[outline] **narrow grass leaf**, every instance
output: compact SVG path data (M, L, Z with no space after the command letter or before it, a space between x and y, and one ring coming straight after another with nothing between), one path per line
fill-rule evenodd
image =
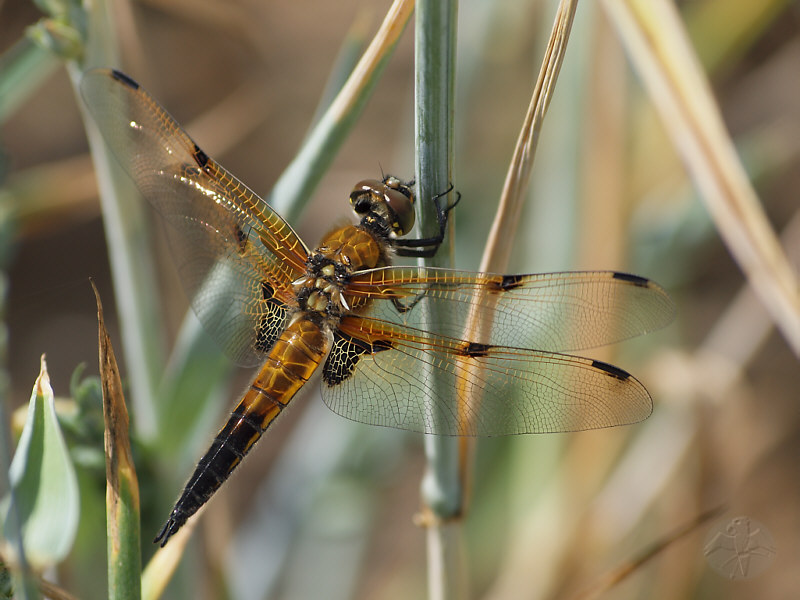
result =
M703 524L718 516L724 512L725 506L719 506L704 512L697 516L693 520L649 545L634 557L618 566L604 576L591 587L575 596L573 600L592 600L601 596L622 582L653 559L657 557L683 537L696 530Z
M559 5L540 71L507 174L500 201L481 263L480 270L486 272L503 272L507 266L522 207L529 181L539 136L546 112L549 105L566 51L569 36L577 7L577 0L562 0Z
M84 70L88 67L118 65L115 31L111 16L111 2L101 0L90 4L84 17L88 31L82 62L67 61L68 72L82 114L99 188L104 227L122 333L122 340L128 372L137 433L145 440L152 440L157 432L156 410L153 404L165 361L163 316L158 303L155 261L149 240L149 224L143 204L132 180L124 172L105 144L99 131L87 111L78 91Z
M55 69L59 65L56 57L26 36L19 40L0 57L0 123L3 123L38 90L40 86Z
M104 324L102 304L96 288L92 282L97 302L99 335L99 362L103 396L103 409L105 425L107 542L109 598L115 600L140 598L141 556L139 522L139 498L138 483L131 453L129 437L129 422L118 367L112 345Z
M184 552L187 543L201 514L205 509L205 505L175 534L170 539L170 543L157 551L145 567L141 579L141 600L158 600L162 595L179 564Z

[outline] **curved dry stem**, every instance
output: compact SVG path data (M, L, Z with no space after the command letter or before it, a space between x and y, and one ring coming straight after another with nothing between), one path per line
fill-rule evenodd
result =
M577 7L577 0L562 0L559 5L540 71L507 175L496 215L489 236L480 267L481 272L501 272L505 270L509 259L512 245L529 181L539 136L546 112L550 102L566 50L568 40Z

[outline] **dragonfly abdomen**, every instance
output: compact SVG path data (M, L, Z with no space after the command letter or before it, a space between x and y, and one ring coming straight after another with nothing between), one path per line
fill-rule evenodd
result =
M299 313L276 341L260 371L220 432L216 436L209 449L199 462L192 476L186 485L167 522L155 540L163 545L213 494L230 475L261 436L288 404L297 392L309 379L327 353L331 344L331 336L322 325L319 316L312 313Z

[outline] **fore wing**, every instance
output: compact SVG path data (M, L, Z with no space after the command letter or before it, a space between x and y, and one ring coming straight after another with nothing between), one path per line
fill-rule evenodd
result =
M81 85L82 95L107 144L141 192L171 226L170 241L182 281L190 296L194 310L207 329L233 359L243 364L257 364L274 339L274 332L282 330L294 301L290 283L304 273L308 249L289 225L263 200L201 150L166 111L145 91L125 75L113 70L99 69L85 73Z
M498 346L526 348L547 352L569 352L617 342L661 328L674 318L674 305L664 290L654 282L638 276L612 271L551 273L547 274L505 275L478 273L437 268L401 266L377 269L356 273L348 283L348 294L365 304L361 316L433 332L443 336ZM464 330L472 314L477 327L469 331Z

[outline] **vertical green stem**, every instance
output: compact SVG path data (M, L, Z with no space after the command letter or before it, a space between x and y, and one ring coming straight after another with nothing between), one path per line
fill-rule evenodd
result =
M417 3L415 41L416 104L415 108L416 172L419 223L418 232L420 237L431 237L437 233L436 209L430 199L448 189L453 180L453 109L457 0L423 0ZM445 524L461 513L463 488L460 478L457 439L429 435L424 442L428 465L422 486L422 498L431 518L428 527L429 597L436 599L460 596L459 539L458 524ZM451 262L447 253L441 252L436 257L420 260L423 265L449 266ZM435 385L447 385L453 382L439 381Z

